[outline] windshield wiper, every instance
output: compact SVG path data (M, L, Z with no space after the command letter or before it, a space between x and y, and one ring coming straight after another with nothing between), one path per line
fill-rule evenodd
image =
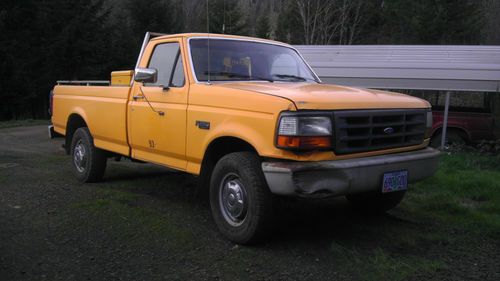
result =
M299 76L287 74L273 74L273 76L283 79L284 77L285 79L288 78L303 81L311 81L318 82L315 79L307 78Z
M227 76L231 78L240 78L252 80L262 80L272 82L274 82L274 80L270 78L261 77L242 74L230 72L220 71L209 71L211 72L206 71L204 74L206 75L210 74L211 75L220 75Z

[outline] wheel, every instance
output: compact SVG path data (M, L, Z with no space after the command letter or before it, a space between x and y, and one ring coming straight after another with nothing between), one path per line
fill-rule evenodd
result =
M212 214L216 224L223 235L231 241L241 244L249 244L257 242L265 238L269 231L272 221L272 197L263 174L259 157L255 153L249 152L235 152L227 155L221 158L217 163L213 171L210 183L210 202Z
M382 213L397 206L401 202L405 195L406 190L387 193L375 192L369 192L357 194L349 195L346 196L347 199L355 209L368 212Z
M73 170L76 177L80 182L96 182L101 180L104 174L106 167L107 157L106 152L94 146L93 139L87 127L83 127L76 130L73 136L71 146L71 151Z
M448 133L447 131L446 141L446 145L448 146L452 145L459 146L463 146L466 144L466 140L459 133L455 131L449 131ZM432 137L430 144L431 147L438 148L441 146L442 133L438 133Z

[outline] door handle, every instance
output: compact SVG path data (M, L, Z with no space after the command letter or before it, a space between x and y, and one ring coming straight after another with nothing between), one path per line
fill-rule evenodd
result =
M144 96L140 95L135 95L137 96L133 96L133 98L135 101L139 99L144 99Z

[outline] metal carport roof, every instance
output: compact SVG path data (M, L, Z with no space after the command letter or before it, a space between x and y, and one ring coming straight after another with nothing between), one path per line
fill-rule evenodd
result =
M315 45L299 45L295 46L319 76L323 82L370 88L395 89L413 89L479 91L498 92L500 87L500 46L456 46L442 45L422 46L400 45L329 45L325 46Z

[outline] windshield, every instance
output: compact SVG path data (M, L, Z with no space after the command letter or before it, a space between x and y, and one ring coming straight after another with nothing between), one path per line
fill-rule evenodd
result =
M313 73L296 51L290 48L284 46L255 42L238 40L216 39L210 39L210 54L208 54L208 39L204 38L192 39L189 41L194 70L198 81L237 81L260 80L272 82L276 81L299 82L318 82Z

